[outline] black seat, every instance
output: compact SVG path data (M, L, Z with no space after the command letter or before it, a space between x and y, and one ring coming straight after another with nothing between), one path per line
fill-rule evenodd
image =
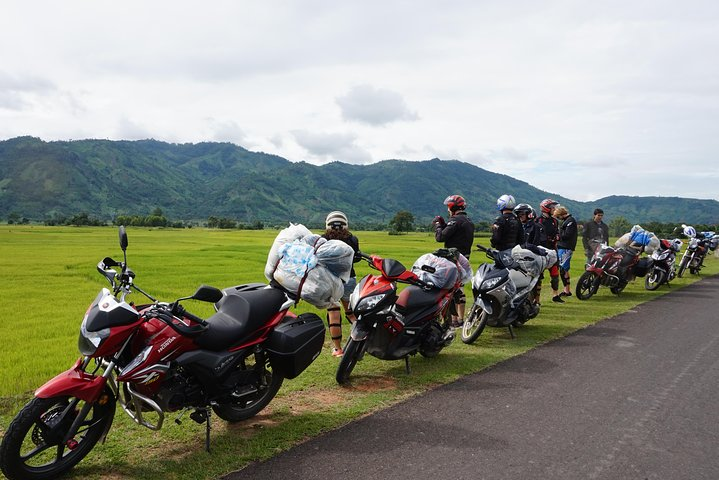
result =
M285 294L280 290L272 288L261 289L227 294L217 304L218 312L207 319L209 329L195 340L196 344L202 348L215 351L219 351L241 343L252 338L262 326L266 324L280 309L287 299Z

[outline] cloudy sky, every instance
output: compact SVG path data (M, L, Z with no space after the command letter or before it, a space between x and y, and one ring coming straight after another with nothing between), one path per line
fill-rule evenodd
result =
M149 1L5 0L0 18L0 140L28 134L46 140L151 138L171 142L225 141L298 161L322 164L334 160L361 165L387 159L457 159L518 178L547 191L584 201L614 194L719 198L719 1L633 0L582 1L557 0L357 1L153 0Z

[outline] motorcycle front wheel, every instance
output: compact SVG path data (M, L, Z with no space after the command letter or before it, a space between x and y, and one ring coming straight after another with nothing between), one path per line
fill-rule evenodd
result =
M681 279L683 275L687 268L689 262L689 258L690 257L687 256L683 257L680 263L677 276Z
M482 333L487 323L488 315L479 305L475 304L472 308L468 317L463 324L461 338L463 343L468 344L472 344Z
M575 291L576 297L580 300L586 300L592 297L596 292L599 287L595 287L595 283L599 284L598 283L599 277L593 272L589 271L585 271L580 277L577 283Z
M336 379L337 383L342 385L347 383L352 372L362 353L366 340L355 341L350 337L344 349L344 353L338 367L336 374Z
M252 417L256 415L267 406L277 393L283 382L284 378L281 374L273 371L269 360L265 360L260 380L257 385L239 385L233 394L234 398L230 401L216 404L212 406L214 412L222 419L230 423L242 421ZM258 361L258 357L256 354L247 358L239 368L244 369L255 368L255 365L251 364L251 360Z
M654 269L645 277L645 286L646 290L652 291L657 289L661 285L665 282L666 278L666 274L663 270Z
M21 479L38 480L54 479L70 470L89 453L112 423L115 411L115 401L111 394L103 393L102 402L97 402L91 406L86 418L82 421L76 433L70 440L63 442L65 436L85 404L82 400L68 396L48 398L34 398L19 412L6 431L0 449L0 467L7 478L11 480Z

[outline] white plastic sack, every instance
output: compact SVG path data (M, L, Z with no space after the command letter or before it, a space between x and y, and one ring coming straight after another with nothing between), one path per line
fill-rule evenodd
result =
M341 298L344 292L344 285L341 279L333 274L326 268L322 265L318 265L309 272L302 287L301 298L316 307L323 309L336 304Z
M265 275L268 280L275 280L287 290L294 293L304 300L319 308L326 308L340 300L344 292L344 282L348 281L354 257L354 249L340 240L327 240L319 235L313 234L303 225L290 224L288 228L281 231L276 238L269 253L265 269Z
M421 256L416 260L410 270L417 275L419 279L440 289L451 288L457 281L459 277L459 270L456 264L450 260L429 253Z
M340 240L328 240L319 244L315 253L320 264L326 268L335 276L339 278L345 283L349 280L352 268L355 253L353 248L346 243Z
M521 268L534 277L539 276L548 265L553 265L557 260L557 252L540 246L539 248L547 254L545 255L538 255L527 249L522 248L519 244L512 249L511 254L514 261L519 264Z
M267 279L272 281L272 275L276 265L280 259L280 249L285 245L292 242L312 235L311 231L301 224L294 224L290 223L290 226L280 231L274 241L269 253L264 272Z
M463 284L467 283L472 279L473 275L472 269L470 264L467 258L463 254L458 254L458 265L460 276L460 280Z

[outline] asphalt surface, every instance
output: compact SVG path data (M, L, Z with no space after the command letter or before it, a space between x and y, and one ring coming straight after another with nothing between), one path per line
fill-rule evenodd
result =
M311 440L265 462L253 464L228 476L224 480L257 479L433 479L719 479L719 276L713 276L552 343Z

